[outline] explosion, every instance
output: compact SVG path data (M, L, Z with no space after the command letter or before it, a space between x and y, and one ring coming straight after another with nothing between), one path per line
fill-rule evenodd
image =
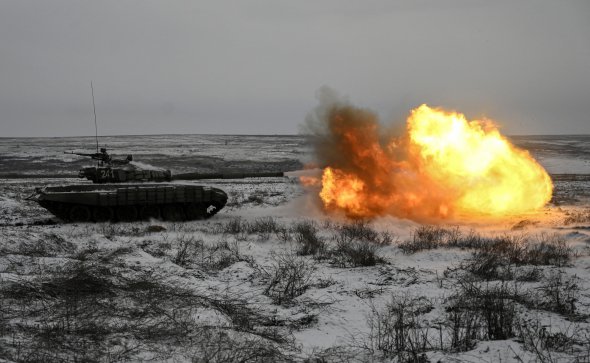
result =
M394 216L421 220L457 217L500 216L529 212L540 209L551 199L553 186L550 178L541 165L537 163L527 151L517 148L501 135L494 123L488 120L469 121L461 114L423 105L411 111L405 131L399 137L383 130L372 112L343 103L332 103L327 107L320 105L308 122L314 131L316 156L323 168L321 180L305 179L303 184L320 186L319 196L326 210L344 212L349 218L364 218L388 214Z

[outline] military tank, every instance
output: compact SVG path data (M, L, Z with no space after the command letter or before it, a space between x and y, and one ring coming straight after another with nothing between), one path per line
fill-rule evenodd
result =
M209 174L189 173L172 176L171 171L155 168L143 169L134 163L131 155L122 160L112 159L103 147L100 152L91 154L71 153L90 157L98 162L97 167L86 167L80 170L79 177L91 180L93 184L72 185L37 188L30 198L62 220L72 222L128 222L153 219L160 219L168 221L184 221L204 219L212 217L226 205L228 197L223 190L212 187L171 182L177 180L225 179L257 177L283 177L284 173L213 173Z

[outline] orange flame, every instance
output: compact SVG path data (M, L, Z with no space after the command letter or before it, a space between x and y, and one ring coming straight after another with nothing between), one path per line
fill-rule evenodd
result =
M548 174L525 150L518 149L500 134L496 126L490 121L468 121L463 114L433 108L423 105L413 110L408 118L406 134L399 138L383 136L373 113L346 105L333 106L325 118L328 134L321 136L316 149L318 158L327 165L323 171L319 195L326 209L343 211L350 218L361 218L389 214L400 217L416 219L446 218L459 215L471 217L480 215L499 216L529 212L541 208L551 199L553 186ZM313 184L309 179L306 184Z

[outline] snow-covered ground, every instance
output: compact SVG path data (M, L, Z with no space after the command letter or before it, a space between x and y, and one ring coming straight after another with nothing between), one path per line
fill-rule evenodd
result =
M225 190L230 198L227 206L210 220L180 223L154 221L137 223L63 224L27 198L36 187L80 182L76 179L0 179L0 361L215 361L271 361L536 362L590 362L590 182L586 180L555 180L555 199L541 212L492 220L446 221L431 227L387 216L356 223L322 211L315 196L299 184L296 172L285 178L198 181ZM308 144L301 137L165 136L120 137L107 138L115 154L134 153L139 162L149 162L139 155L169 157L176 172L193 170L187 160L200 156L207 162L204 168L196 158L194 167L208 170L217 165L251 171L302 165L310 160ZM52 172L38 160L60 165L66 173L80 166L60 150L82 149L86 141L63 139L0 139L0 170L4 173L17 171L19 164L28 173ZM514 141L528 147L552 173L587 174L589 137L523 138ZM567 160L551 167L550 160Z

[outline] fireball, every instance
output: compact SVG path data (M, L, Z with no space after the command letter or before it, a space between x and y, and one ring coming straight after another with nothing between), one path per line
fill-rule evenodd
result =
M340 211L352 218L364 218L388 214L400 217L416 219L449 218L455 216L500 216L524 213L540 209L551 199L553 186L550 177L540 164L526 151L513 146L499 131L493 122L486 120L468 120L461 114L423 105L411 111L404 134L396 138L381 130L375 116L367 110L360 110L348 105L336 105L327 114L324 121L328 132L321 139L322 146L316 148L318 159L326 165L321 176L319 196L326 211Z

